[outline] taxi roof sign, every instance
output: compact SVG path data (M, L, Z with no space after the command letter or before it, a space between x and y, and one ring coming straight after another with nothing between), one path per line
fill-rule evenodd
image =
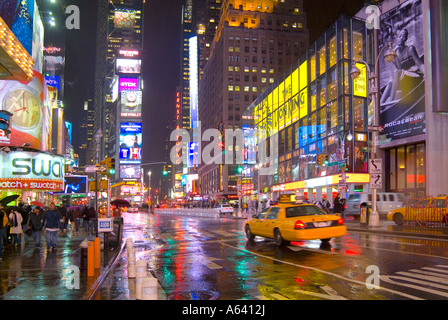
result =
M280 203L294 203L295 201L295 195L293 194L282 194L284 195L280 195L279 202Z

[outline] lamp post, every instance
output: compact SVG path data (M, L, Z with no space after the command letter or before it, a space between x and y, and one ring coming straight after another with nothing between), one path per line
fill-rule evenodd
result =
M360 76L361 72L356 66L356 63L361 63L365 65L370 76L369 79L370 83L369 88L369 94L374 107L373 118L373 126L378 126L378 112L380 107L379 104L379 88L378 90L379 84L378 78L379 66L379 59L382 53L385 51L384 58L387 63L392 63L397 55L395 51L392 47L392 43L389 43L389 45L384 47L377 55L374 67L376 69L372 73L368 64L364 60L360 60L354 61L350 74L353 80ZM372 210L369 223L372 226L376 227L380 226L379 215L377 209L377 189L373 187L372 192ZM372 138L373 142L372 147L372 152L373 158L377 158L377 149L378 131L373 131Z
M345 151L345 142L347 139L350 143L353 139L353 136L351 132L349 131L347 131L342 137L342 141L340 136L338 136L338 137L340 144L340 148L342 149L341 156L342 160L346 162ZM346 182L346 174L345 170L342 170L342 179L340 182L340 184L342 180L343 185L340 189L343 191L342 194L343 197L346 198L346 189L347 191ZM346 168L347 164L345 164L344 168L345 166Z

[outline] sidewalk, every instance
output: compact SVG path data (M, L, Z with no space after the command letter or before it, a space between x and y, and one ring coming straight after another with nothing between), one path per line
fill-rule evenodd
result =
M87 277L86 270L79 270L79 288L75 287L73 279L77 276L72 272L81 266L81 250L79 246L83 240L93 241L96 236L90 236L82 231L77 235L72 236L70 231L65 232L59 232L58 237L57 248L55 252L48 252L46 248L45 235L42 231L42 244L40 248L36 248L33 239L29 238L29 243L25 244L22 237L22 244L18 247L10 245L3 250L3 258L0 264L0 299L7 300L79 300L88 299L99 287L100 283L110 268L110 262L121 252L122 246L110 247L105 250L101 250L101 268L95 271L95 277Z

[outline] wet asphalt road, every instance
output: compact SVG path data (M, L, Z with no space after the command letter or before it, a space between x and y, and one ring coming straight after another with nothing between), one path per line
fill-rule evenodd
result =
M319 240L294 243L285 247L277 248L272 240L257 237L253 243L248 242L243 231L245 219L192 217L161 214L138 213L125 215L125 225L123 238L132 237L135 243L137 260L142 259L148 261L148 269L159 281L159 299L178 300L314 300L389 300L448 299L448 241L419 238L406 238L394 235L388 236L350 230L343 238L334 239L326 246ZM127 278L125 251L119 264L106 281L100 295L101 300L121 300L134 299L133 282Z

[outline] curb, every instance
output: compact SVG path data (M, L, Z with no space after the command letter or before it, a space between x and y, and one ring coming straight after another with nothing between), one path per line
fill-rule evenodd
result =
M379 229L375 227L362 227L350 226L346 225L348 231L353 231L369 233L388 235L402 236L406 237L419 238L425 237L426 238L442 240L448 241L448 235L429 234L423 233L415 233L403 231L392 231Z

